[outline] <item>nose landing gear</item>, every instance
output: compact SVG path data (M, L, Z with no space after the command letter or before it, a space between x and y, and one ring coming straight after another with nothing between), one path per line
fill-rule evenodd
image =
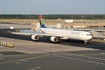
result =
M87 44L88 41L86 40L84 40L84 44Z

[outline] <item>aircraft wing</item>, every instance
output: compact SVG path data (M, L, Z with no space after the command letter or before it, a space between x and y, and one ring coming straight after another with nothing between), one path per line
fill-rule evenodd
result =
M11 34L19 35L30 36L34 34L42 34L42 32L38 31L33 31L35 32L31 31L28 31L24 30L26 31L15 32L11 32Z
M11 32L11 34L22 35L26 36L30 36L34 33L25 33L15 32Z

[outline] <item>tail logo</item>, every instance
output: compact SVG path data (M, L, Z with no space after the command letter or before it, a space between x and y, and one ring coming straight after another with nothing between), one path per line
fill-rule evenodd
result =
M46 28L45 24L44 26L44 21L42 17L42 15L38 15L39 20L40 24L40 25L42 28Z

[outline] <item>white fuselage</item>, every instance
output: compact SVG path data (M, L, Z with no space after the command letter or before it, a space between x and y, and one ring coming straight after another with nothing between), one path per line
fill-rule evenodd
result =
M64 37L64 39L70 39L83 40L88 40L92 39L92 34L88 32L82 31L78 31L70 30L58 29L44 28L40 28L40 29L43 33L48 34L54 36L59 36L57 37L61 36L59 37Z

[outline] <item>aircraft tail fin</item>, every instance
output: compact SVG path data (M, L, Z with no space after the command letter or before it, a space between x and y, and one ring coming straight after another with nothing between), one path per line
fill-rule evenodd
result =
M45 24L44 23L44 19L43 21L42 15L38 15L39 20L40 24L40 25L42 28L46 28Z

